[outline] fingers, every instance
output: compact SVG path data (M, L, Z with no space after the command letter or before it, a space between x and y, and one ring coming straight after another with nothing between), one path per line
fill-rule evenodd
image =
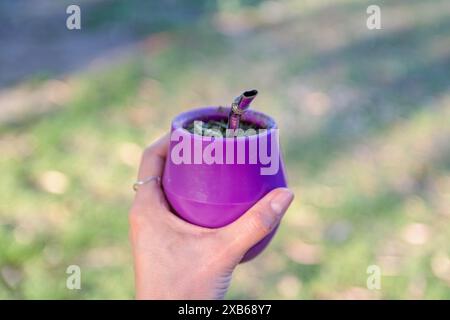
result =
M141 161L138 173L138 180L145 180L152 176L162 177L166 155L169 143L169 133L160 138L144 150ZM140 206L148 206L156 201L157 203L168 207L159 183L161 181L153 180L153 181L140 185L136 193L135 201L135 205Z
M294 198L294 194L287 188L279 188L272 191L259 201L242 216L232 223L221 230L223 241L227 241L231 245L231 249L240 255L245 254L245 252L261 240L272 231L279 222Z
M160 176L162 175L169 142L169 134L167 134L157 140L144 150L138 174L138 179L142 180L150 176Z

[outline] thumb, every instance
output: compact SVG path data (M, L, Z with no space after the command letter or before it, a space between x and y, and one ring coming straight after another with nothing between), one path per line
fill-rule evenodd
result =
M273 190L260 200L242 216L231 224L222 228L221 232L226 241L232 246L232 250L239 254L243 254L267 235L277 226L293 199L294 195L288 188L279 188Z

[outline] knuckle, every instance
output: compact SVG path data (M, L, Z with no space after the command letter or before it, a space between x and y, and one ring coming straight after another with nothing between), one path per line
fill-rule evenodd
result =
M129 215L130 219L131 219L136 216L140 213L142 209L135 203L133 203L133 205L131 207L129 211Z
M142 208L137 205L133 205L129 212L128 219L130 226L134 227L140 225L143 221L144 216L142 213Z
M144 159L145 158L152 156L155 152L155 147L154 145L151 145L147 146L144 150L142 155Z
M140 224L138 222L137 220L139 219L137 215L133 213L130 213L128 216L128 222L131 229L133 229Z
M265 233L270 232L271 228L267 223L264 223L264 217L263 219L264 212L260 209L256 209L253 213L252 219L249 219L249 226L250 232Z

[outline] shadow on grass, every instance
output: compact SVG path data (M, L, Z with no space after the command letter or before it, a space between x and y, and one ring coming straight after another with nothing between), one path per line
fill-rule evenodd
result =
M102 0L92 2L85 0L78 1L81 11L81 30L67 30L66 25L66 7L73 3L69 1L56 2L49 0L44 0L39 3L17 1L0 3L0 19L2 26L0 33L0 41L2 49L0 53L0 64L2 68L0 75L0 87L9 87L24 81L39 81L66 75L84 68L96 59L107 57L112 52L116 52L152 34L187 28L217 11L219 6L218 1L205 0L191 1L155 1L133 0L126 1L114 0L110 1ZM241 5L258 4L262 0L241 1Z
M428 24L393 33L384 34L376 38L357 41L342 49L317 56L313 65L303 68L299 72L306 74L325 73L329 67L336 65L342 66L347 70L347 76L341 81L359 90L363 99L358 103L335 113L327 118L319 130L314 134L306 137L290 136L286 150L287 158L295 161L306 168L309 173L313 175L317 173L339 154L348 151L351 147L392 126L398 121L409 117L426 106L428 101L448 91L450 87L450 78L447 73L450 68L450 56L446 55L436 58L429 57L430 40L436 40L437 36L450 37L450 18L446 16L437 21L432 21ZM378 73L382 68L382 62L388 59L400 66L402 71L399 76L387 80L378 78Z

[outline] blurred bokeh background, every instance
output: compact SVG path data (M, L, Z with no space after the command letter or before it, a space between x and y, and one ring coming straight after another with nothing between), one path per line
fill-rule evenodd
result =
M450 298L450 1L283 0L113 1L6 0L0 2L0 298L50 299L133 298L133 276L128 234L127 214L133 195L131 188L142 149L169 129L170 119L182 111L198 106L226 104L244 89L256 87L260 92L255 107L274 116L279 123L290 185L298 195L272 244L260 257L237 268L228 298L343 299ZM66 30L66 6L77 3L81 8L82 30ZM82 268L82 290L66 290L66 267L75 264ZM367 7L372 4L381 6L382 30L366 29ZM379 265L382 272L381 290L367 290L367 266Z

